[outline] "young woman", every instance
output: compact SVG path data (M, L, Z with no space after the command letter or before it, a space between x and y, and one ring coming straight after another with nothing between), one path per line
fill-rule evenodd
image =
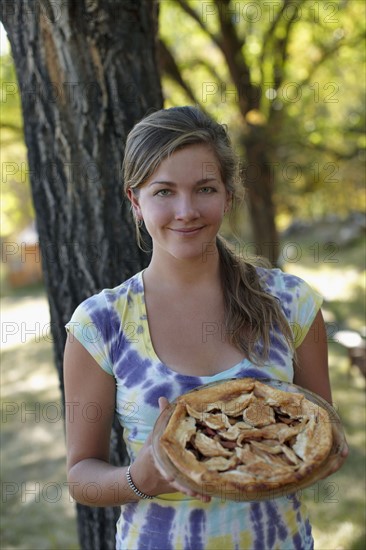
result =
M148 267L114 289L107 289L83 302L77 309L67 327L69 333L65 353L65 384L68 416L67 423L68 475L73 497L80 503L97 506L121 505L121 514L117 527L116 548L126 550L272 549L312 548L313 542L306 511L296 495L260 503L224 501L188 491L160 473L153 459L151 432L161 409L181 394L206 383L234 377L268 377L296 383L317 393L332 402L328 375L326 335L320 310L321 298L303 280L275 269L256 268L233 253L218 233L224 216L235 200L236 162L226 130L193 107L182 107L158 111L139 122L130 133L126 146L124 166L125 191L130 201L137 229L144 223L153 243L152 259ZM131 463L129 469L109 465L109 443L112 422L115 412L124 429L124 436ZM94 414L86 414L92 403Z

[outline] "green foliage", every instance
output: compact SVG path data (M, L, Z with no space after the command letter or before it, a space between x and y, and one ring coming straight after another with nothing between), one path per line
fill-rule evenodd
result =
M19 89L12 59L10 54L5 54L0 57L0 98L1 120L0 124L1 142L1 194L2 198L1 229L1 237L6 237L15 233L27 225L33 219L34 215L31 198L26 150L23 134L23 123L21 110Z
M265 127L268 138L268 150L275 187L275 199L280 227L286 225L292 217L318 218L330 212L345 215L349 210L362 208L364 201L364 174L363 165L365 158L363 83L365 52L361 47L365 34L365 4L359 0L324 2L314 0L291 2L280 0L269 2L222 2L187 0L161 1L160 19L160 35L172 52L184 81L192 90L196 101L219 121L227 123L244 167L246 163L241 144L247 133L248 120ZM241 45L235 62L241 57L248 68L251 86L255 89L258 101L257 109L247 114L246 120L240 113L240 98L247 93L245 86L235 87L220 45L224 41L219 17L232 23ZM170 76L164 76L165 106L193 103ZM256 177L257 167L248 167L244 170L245 178Z
M314 0L303 1L291 2L286 6L283 0L268 2L221 2L190 0L162 0L160 4L160 34L172 52L184 81L193 90L194 102L170 75L163 78L165 106L198 103L219 121L228 124L247 179L256 176L256 167L246 166L241 143L247 131L246 122L240 115L238 104L245 88L236 89L231 79L227 64L217 42L220 36L219 14L234 21L237 32L242 41L241 53L250 70L251 83L257 87L259 102L257 113L250 114L267 127L271 168L275 185L275 198L278 225L281 229L294 217L318 218L330 212L342 215L364 206L364 166L365 154L363 84L365 53L361 46L365 31L365 3L358 0L325 2ZM34 216L29 185L29 178L23 134L18 84L10 54L1 56L0 81L1 85L2 213L1 236L7 236L26 226ZM183 2L195 13L195 20L180 7Z

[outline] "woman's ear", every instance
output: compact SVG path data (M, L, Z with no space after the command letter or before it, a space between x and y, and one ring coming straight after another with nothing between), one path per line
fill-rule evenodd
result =
M227 191L226 194L226 200L224 209L224 213L226 213L231 209L232 205L233 197L232 193L231 193Z
M142 219L142 215L138 197L138 195L133 189L129 188L127 191L127 195L129 200L130 200L135 219L138 220Z

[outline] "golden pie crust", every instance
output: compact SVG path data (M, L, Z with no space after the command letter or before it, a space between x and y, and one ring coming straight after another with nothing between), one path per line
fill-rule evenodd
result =
M267 490L297 483L313 473L327 459L332 447L332 433L331 420L327 411L306 398L303 394L283 391L252 378L243 378L229 381L188 393L177 399L173 413L160 440L160 444L172 463L185 478L192 481L204 491L205 487L225 484L226 491L243 491Z

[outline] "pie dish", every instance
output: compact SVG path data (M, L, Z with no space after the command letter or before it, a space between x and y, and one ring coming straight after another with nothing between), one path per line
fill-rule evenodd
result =
M226 380L200 387L179 397L159 417L154 428L153 441L154 454L158 466L177 480L182 485L201 493L233 500L261 500L288 494L312 484L329 473L336 462L341 460L340 453L344 438L339 418L333 408L319 396L295 385L268 379L241 378Z

